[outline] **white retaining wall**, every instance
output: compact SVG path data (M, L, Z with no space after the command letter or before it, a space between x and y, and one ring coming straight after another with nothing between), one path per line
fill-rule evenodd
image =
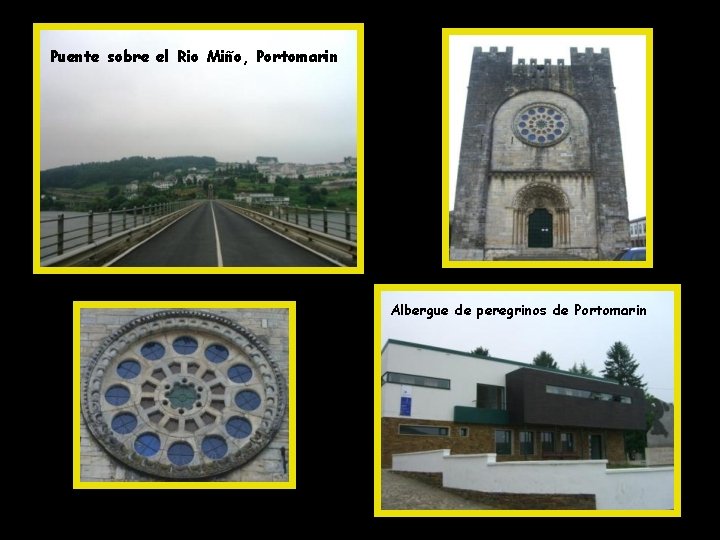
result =
M399 471L442 472L444 487L487 492L539 494L595 494L597 509L673 509L673 467L607 470L605 460L496 462L496 454L450 455L449 449L429 452L419 452L393 455L393 469Z

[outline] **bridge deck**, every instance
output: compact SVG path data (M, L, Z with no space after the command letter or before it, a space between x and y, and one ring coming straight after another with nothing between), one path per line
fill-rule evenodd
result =
M227 209L221 205L207 202L160 233L115 262L112 266L192 267L197 266L219 266L218 247L219 243L223 266L334 266L330 262L266 229L250 220ZM217 236L214 230L217 223Z

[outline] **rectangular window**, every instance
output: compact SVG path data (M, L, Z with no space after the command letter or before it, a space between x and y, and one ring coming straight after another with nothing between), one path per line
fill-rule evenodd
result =
M511 455L511 444L512 432L509 430L496 430L495 433L496 450L496 454L501 455Z
M469 428L467 427L460 427L459 430L459 436L462 437L468 437L469 435Z
M519 435L520 441L520 450L521 454L526 455L530 455L534 454L534 447L533 432L527 431L520 431Z
M505 397L505 388L501 386L488 385L482 384L477 384L477 396L476 405L478 408L502 410L506 410Z
M541 439L542 449L543 453L551 453L555 451L554 432L541 432Z
M386 372L382 377L383 384L387 382L407 385L429 387L429 388L450 389L450 380L424 376L398 373L390 372Z
M567 453L574 452L574 439L572 433L561 433L560 436L561 444L561 448L563 453Z
M450 430L446 427L414 425L399 425L399 434L408 435L440 436L448 436Z
M622 396L622 395L576 389L551 385L546 385L546 393L560 395L607 401L614 401L627 404L631 404L632 400L629 396Z

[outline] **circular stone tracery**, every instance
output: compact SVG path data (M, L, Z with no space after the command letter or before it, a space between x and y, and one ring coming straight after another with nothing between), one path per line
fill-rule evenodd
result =
M287 397L284 379L266 347L249 331L227 319L206 312L163 311L131 321L105 340L85 369L83 377L82 411L91 433L112 455L134 468L158 476L176 478L198 478L218 474L240 466L260 452L274 437L283 419Z
M550 146L556 144L566 137L569 132L569 122L565 112L555 105L544 103L535 103L524 108L516 115L513 124L514 133L523 142L535 146Z

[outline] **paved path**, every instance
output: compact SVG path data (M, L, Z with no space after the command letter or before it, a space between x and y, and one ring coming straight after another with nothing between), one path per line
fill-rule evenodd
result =
M431 486L421 481L405 477L385 469L382 472L382 508L386 510L415 509L493 509L492 507L473 502L456 495Z
M116 262L112 266L192 267L197 266L219 266L220 255L222 258L222 266L334 266L330 262L295 244L219 204L206 202L199 207Z

